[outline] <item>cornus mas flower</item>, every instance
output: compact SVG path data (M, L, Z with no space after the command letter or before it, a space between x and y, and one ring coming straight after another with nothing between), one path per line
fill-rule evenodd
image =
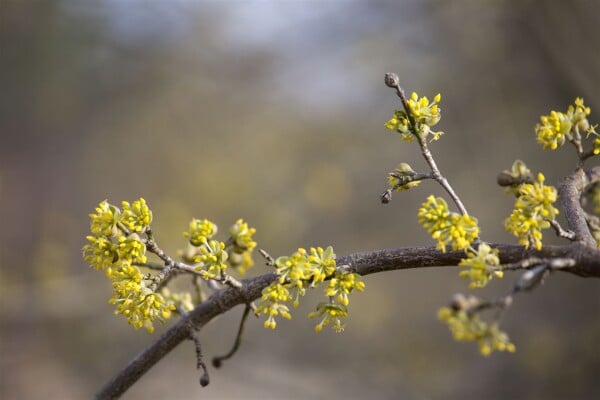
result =
M432 140L437 140L444 133L440 131L436 132L431 131L431 127L437 124L441 118L440 110L438 104L441 99L441 95L437 94L431 103L427 97L420 97L413 92L407 103L416 126L411 127L410 118L405 110L395 110L393 117L384 125L387 129L398 132L402 135L402 139L409 142L413 140L416 133L424 140L431 132L433 136Z
M353 273L336 273L335 277L330 280L326 291L326 295L334 299L339 303L347 307L349 303L348 295L354 290L361 292L365 289L365 285L360 275Z
M480 319L478 315L474 314L470 314L464 310L456 310L450 307L443 307L438 312L438 318L443 322L447 324L455 340L460 341L473 341L477 342L481 354L488 357L494 350L501 351L514 352L515 348L514 344L510 342L508 335L497 328L497 324L490 324Z
M579 141L581 134L586 133L588 137L592 134L597 135L594 129L595 127L591 126L587 118L591 111L590 108L585 106L583 98L575 98L574 105L570 105L566 113L555 111L551 111L550 115L541 116L540 121L535 128L537 140L544 148L554 150L563 145L566 140L572 141L576 140ZM597 146L594 142L594 152Z
M308 318L323 317L320 323L315 326L315 330L318 334L325 326L332 324L332 329L339 333L343 331L346 325L342 323L342 318L347 317L348 313L347 309L344 305L328 303L321 302L317 307L317 311L310 313Z
M418 212L418 220L438 243L437 248L445 252L447 244L451 245L453 250L466 250L478 236L479 232L476 219L468 215L462 215L448 211L448 206L445 200L439 197L429 196L426 202L424 202Z
M120 222L133 232L142 232L149 226L152 221L152 211L148 208L145 199L141 198L135 201L131 205L128 201L123 201L122 204L123 211L120 217Z
M280 316L286 319L291 319L291 315L289 312L289 308L283 303L291 301L291 297L288 289L284 285L277 283L266 287L268 288L263 289L261 299L262 301L256 310L256 314L263 314L268 316L268 317L264 324L265 328L275 329L277 325L275 318L276 316Z
M219 277L228 266L224 263L228 258L228 254L225 250L225 243L214 240L211 240L199 248L199 254L196 256L195 261L203 264L195 269L203 272L205 279L213 279Z
M145 263L147 259L145 255L146 247L137 234L132 234L127 237L121 236L118 238L117 252L119 259L119 263L126 263L130 264L135 263Z
M538 176L538 181L532 184L523 184L519 189L519 196L516 201L514 208L510 216L506 219L505 224L506 230L512 233L519 239L519 243L528 247L532 245L538 250L542 248L542 229L546 229L550 227L550 221L554 219L558 214L558 210L552 205L557 199L557 190L553 187L544 185L544 176L540 173Z
M111 266L117 259L117 247L110 239L103 237L87 236L86 238L90 243L83 247L83 256L84 260L97 270L103 270Z
M91 221L91 225L90 229L95 235L114 236L118 235L118 230L116 226L119 219L120 213L118 208L110 204L104 199L95 210L96 213L89 214Z
M183 233L184 237L188 238L191 244L195 246L200 246L215 235L217 233L218 229L216 225L207 219L201 220L193 218L190 223L188 231Z
M503 272L493 268L499 264L498 251L492 248L485 243L481 243L476 253L469 252L467 258L462 259L459 264L459 267L468 268L460 272L461 277L469 278L471 282L468 287L474 288L477 287L482 288L495 276L499 278L503 278Z
M256 231L254 228L250 228L247 223L242 220L244 219L238 219L235 224L231 227L229 231L230 235L234 242L234 245L241 251L252 251L256 246L256 242L252 238L252 237Z

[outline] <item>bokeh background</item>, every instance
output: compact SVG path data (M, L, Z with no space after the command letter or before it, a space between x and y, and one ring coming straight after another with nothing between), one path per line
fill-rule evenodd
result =
M191 217L210 218L224 229L241 216L257 228L259 245L274 255L287 255L300 246L333 245L339 255L377 248L433 244L416 220L416 209L429 193L441 193L431 182L395 197L390 205L382 206L377 197L386 187L386 173L403 161L422 171L425 167L416 147L382 128L399 103L393 92L383 85L384 72L397 71L406 90L432 96L441 91L443 116L439 127L448 133L431 146L436 159L481 225L485 240L515 242L501 227L514 202L495 185L495 175L519 158L554 183L575 167L574 153L568 148L550 154L535 143L533 128L541 113L563 108L582 95L593 111L600 109L600 45L598 29L600 3L592 1L347 1L34 1L0 0L0 260L0 396L4 399L89 399L114 373L158 336L131 329L121 317L112 316L109 281L83 263L80 253L89 227L88 213L104 198L116 203L144 196L154 211L154 228L160 245L174 255L184 244L183 232ZM599 282L557 273L535 292L520 296L502 323L518 347L517 354L481 358L474 345L454 343L445 327L436 321L436 310L467 285L452 268L392 272L366 278L366 292L353 296L348 327L343 334L313 333L313 322L304 317L320 299L309 295L292 319L273 331L263 329L262 322L250 320L243 346L233 361L213 373L209 388L199 387L192 344L183 344L152 369L123 398L216 399L399 398L422 399L585 399L600 398L600 321ZM241 307L207 325L201 335L206 358L224 353L233 341ZM506 290L516 276L509 275L484 291L490 299ZM266 272L259 259L251 275Z

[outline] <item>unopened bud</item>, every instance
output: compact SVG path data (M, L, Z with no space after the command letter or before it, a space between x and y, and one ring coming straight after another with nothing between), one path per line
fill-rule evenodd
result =
M385 85L391 88L395 88L399 87L399 78L397 74L393 73L386 73L385 76Z
M390 201L392 197L392 191L393 190L389 189L387 190L381 194L380 199L383 204L388 204Z
M209 375L205 372L201 377L199 381L201 386L204 387L205 387L209 384L210 380Z

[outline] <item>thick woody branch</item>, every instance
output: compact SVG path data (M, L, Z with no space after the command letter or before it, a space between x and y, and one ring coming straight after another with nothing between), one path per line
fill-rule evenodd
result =
M563 179L558 189L560 201L561 201L567 222L570 230L574 232L579 241L589 246L595 247L596 243L587 224L584 211L581 205L581 197L586 187L591 184L600 181L600 167L595 167L586 171L578 168L575 172Z
M216 316L224 313L236 306L259 298L263 289L278 279L275 274L267 274L251 279L243 280L241 289L228 287L215 293L183 318L167 331L152 345L141 353L124 368L96 395L95 399L112 399L121 395L163 357L189 337L190 322L197 330L201 328ZM463 252L442 252L432 247L412 247L408 248L388 249L358 253L338 258L336 262L339 266L363 275L395 270L429 267L454 266L465 256ZM498 249L501 263L514 263L530 257L551 258L571 258L576 261L576 265L565 270L583 276L600 277L600 250L577 243L564 246L546 246L541 250L526 250L523 246L509 245L491 245Z

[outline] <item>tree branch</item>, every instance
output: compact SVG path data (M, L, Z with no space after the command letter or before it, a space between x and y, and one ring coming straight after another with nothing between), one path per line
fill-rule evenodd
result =
M166 332L153 344L141 353L111 379L94 399L112 399L120 396L164 356L189 337L190 324L198 330L215 317L226 312L236 306L259 298L263 289L275 281L277 276L272 273L242 281L242 288L226 288L215 293L189 313ZM433 247L410 247L408 248L386 249L352 254L337 259L337 265L363 275L396 270L429 267L456 266L464 256L464 252L442 252ZM564 270L583 276L600 277L600 250L577 243L563 246L544 246L542 250L528 249L515 245L491 245L498 249L501 263L514 263L528 257L553 258L571 258L576 260L576 266Z
M596 246L596 243L590 231L585 218L585 213L581 206L581 196L584 190L593 180L597 180L600 173L600 169L597 167L592 169L587 173L581 169L577 169L573 174L566 176L560 184L558 189L560 201L561 201L569 227L577 236L578 240L589 246Z

